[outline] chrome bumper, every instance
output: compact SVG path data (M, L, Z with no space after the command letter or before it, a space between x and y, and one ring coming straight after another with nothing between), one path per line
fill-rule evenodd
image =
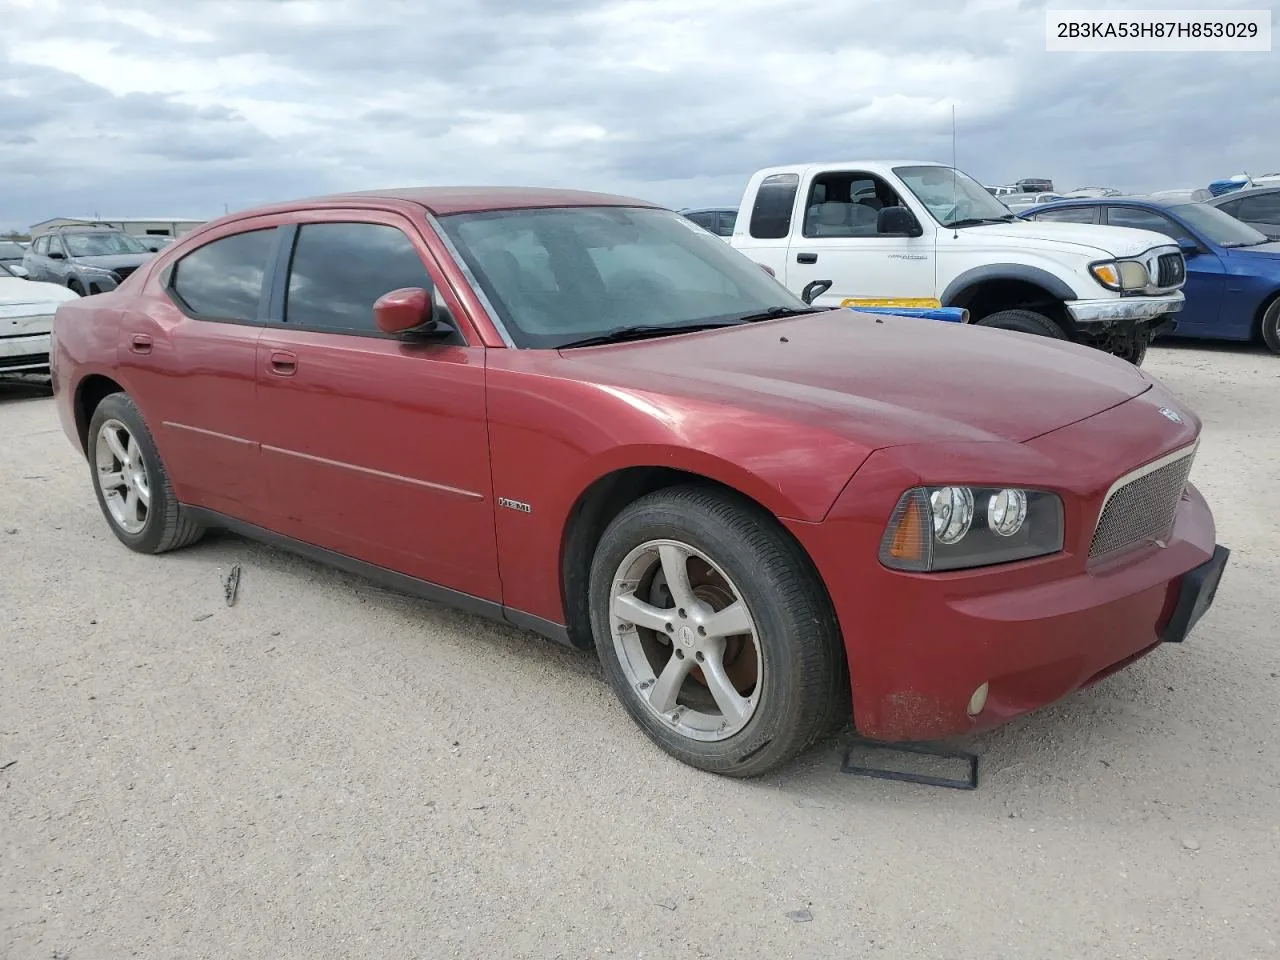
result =
M1074 320L1079 324L1109 325L1120 321L1143 321L1178 312L1183 308L1185 298L1181 290L1172 294L1156 296L1069 301L1066 305Z

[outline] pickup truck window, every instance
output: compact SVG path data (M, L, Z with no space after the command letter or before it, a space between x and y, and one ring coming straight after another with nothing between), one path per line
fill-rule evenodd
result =
M807 199L803 231L804 237L876 237L879 211L884 207L898 205L900 201L895 191L881 179L871 174L862 172L830 172L815 177Z
M1008 221L1014 216L1006 205L991 195L985 188L963 172L945 166L922 165L897 167L893 170L936 220L945 227L976 225L983 222Z
M799 184L799 176L795 174L777 174L765 178L758 188L752 211L750 226L750 236L759 239L784 239L790 235L792 213Z
M644 208L592 207L513 210L441 216L440 223L498 314L513 342L520 347L553 348L630 326L679 327L702 323L729 323L776 308L803 311L806 305L751 261L709 232L668 211Z

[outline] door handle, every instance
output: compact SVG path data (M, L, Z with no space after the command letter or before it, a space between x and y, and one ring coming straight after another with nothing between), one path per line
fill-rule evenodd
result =
M141 334L134 334L131 339L131 351L138 354L148 354L152 351L153 343L152 339L149 335Z
M819 256L815 253L806 253L802 252L797 254L796 261L801 264L813 264L817 262Z
M297 356L287 351L272 351L269 358L271 372L279 376L291 376L297 371Z

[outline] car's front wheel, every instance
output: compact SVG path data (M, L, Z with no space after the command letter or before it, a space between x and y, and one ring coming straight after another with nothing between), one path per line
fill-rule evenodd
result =
M840 634L829 599L815 571L798 545L773 519L749 501L711 489L692 486L661 490L629 505L609 526L598 545L591 569L590 594L594 639L608 679L630 714L655 742L681 761L708 771L742 777L763 774L789 761L848 715L848 680Z
M93 413L89 426L87 452L98 502L114 534L129 548L142 553L159 553L189 545L200 538L204 529L189 518L173 492L167 472L143 417L132 399L123 392L105 397Z
M1261 321L1261 332L1264 343L1273 352L1280 353L1280 295L1270 305L1264 314Z

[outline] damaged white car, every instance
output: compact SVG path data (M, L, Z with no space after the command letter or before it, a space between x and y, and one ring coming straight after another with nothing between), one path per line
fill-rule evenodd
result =
M79 298L75 292L56 284L26 280L19 277L4 265L0 263L0 374L44 372L49 369L50 337L53 315L62 302Z

